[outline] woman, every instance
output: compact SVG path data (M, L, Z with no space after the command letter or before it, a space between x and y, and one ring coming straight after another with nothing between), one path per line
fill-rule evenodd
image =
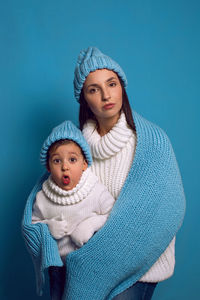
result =
M125 74L119 65L109 57L101 53L97 48L90 47L80 53L75 71L74 85L75 97L80 103L80 111L79 115L80 125L84 135L91 147L94 162L92 169L108 189L116 200L108 220L102 229L94 235L92 239L80 249L69 254L66 261L67 275L65 291L63 299L75 300L80 299L93 300L116 299L150 300L157 282L167 279L173 274L175 260L174 259L175 236L183 221L185 206L185 199L181 179L175 157L169 139L161 129L143 118L135 112L131 111L125 89L127 82ZM36 251L33 239L27 239L28 246L36 252L34 260L36 268L40 271L50 266L61 266L53 240L47 233L45 227L36 228L35 237L39 235L45 239L40 242L41 251ZM42 178L30 195L24 218L24 233L26 237L30 235L28 213L33 202L37 191L45 178ZM38 288L43 282L42 272L38 272Z
M93 252L99 244L100 251L104 250L103 254L99 259L105 270L101 270L102 278L109 273L107 283L113 282L112 290L107 293L111 298L128 287L133 286L119 295L114 299L150 299L157 282L169 278L173 273L175 261L174 257L175 235L174 226L178 229L182 221L184 210L184 196L179 175L172 150L166 135L161 130L140 117L136 113L132 114L125 89L127 82L125 74L119 65L110 58L102 53L96 48L90 47L80 53L75 71L74 87L76 99L80 102L79 122L84 135L91 147L93 158L92 169L117 200L110 218L104 229L94 242ZM163 217L163 226L158 238L155 227L159 227ZM171 166L177 172L174 179L169 178ZM175 210L173 219L167 219L170 209ZM166 217L159 211L163 209L166 213ZM99 265L98 254L95 262ZM171 232L165 233L169 227ZM163 204L159 203L162 196ZM138 255L138 262L134 260ZM175 215L179 214L178 221ZM100 240L106 245L100 244ZM106 260L110 262L109 267ZM176 183L172 182L176 178ZM122 203L127 200L127 204ZM123 242L119 240L123 237ZM132 216L129 209L133 212ZM92 251L92 242L90 246ZM169 161L173 159L173 163Z

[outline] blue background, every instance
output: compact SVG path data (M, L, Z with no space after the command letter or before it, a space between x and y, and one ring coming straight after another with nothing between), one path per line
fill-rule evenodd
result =
M1 257L0 299L48 299L47 287L42 298L37 298L35 291L35 282L33 266L21 236L20 224L26 199L42 169L39 162L39 153L41 145L52 127L66 119L70 119L78 124L78 106L73 96L73 74L76 60L80 50L89 46L96 46L119 63L127 75L129 84L127 90L132 107L146 118L156 123L166 131L172 142L182 175L187 201L187 211L183 226L177 235L176 254L176 269L173 277L158 285L153 300L197 299L199 295L200 266L199 259L200 248L199 233L199 169L199 110L200 62L199 58L200 48L200 18L199 14L200 6L199 1L192 0L184 1L174 0L165 1L129 0L125 1L111 0L58 1L48 0L38 1L8 0L0 2L0 90L1 112L0 118L1 152L1 199L0 203Z

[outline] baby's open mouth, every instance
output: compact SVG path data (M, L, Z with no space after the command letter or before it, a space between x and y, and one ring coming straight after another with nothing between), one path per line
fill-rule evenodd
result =
M70 183L70 179L69 176L65 175L64 175L62 179L63 183L63 184L68 185Z

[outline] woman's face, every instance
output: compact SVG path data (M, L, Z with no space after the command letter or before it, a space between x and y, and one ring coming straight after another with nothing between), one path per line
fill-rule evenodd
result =
M84 84L83 89L84 97L89 107L94 114L96 118L99 122L108 119L112 120L115 124L119 118L121 107L122 109L122 89L121 84L118 77L116 73L110 70L106 69L101 69L90 73L87 77Z

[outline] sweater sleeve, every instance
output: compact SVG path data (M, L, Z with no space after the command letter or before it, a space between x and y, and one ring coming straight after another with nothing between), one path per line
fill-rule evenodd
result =
M45 219L42 213L42 211L39 204L40 200L39 202L41 191L39 191L36 195L36 199L33 205L32 214L32 223L35 224L39 222L44 223L46 223L47 219Z
M136 148L135 158L128 177L105 225L88 243L78 250L68 255L67 260L68 279L65 291L65 299L75 300L78 299L96 300L111 299L118 294L133 284L142 277L157 260L167 247L176 234L182 223L185 209L185 198L180 175L175 156L169 140L163 132L155 127L154 131L146 129L143 135L143 142L138 141L139 153Z
M112 209L114 205L115 201L115 200L112 196L110 192L105 188L107 187L104 187L99 202L100 210L100 214L105 215L107 215L108 216Z
M107 219L107 216L103 215L94 215L86 219L80 223L78 225L75 229L71 234L70 236L74 243L79 247L84 246L82 245L88 242L88 241L94 234L96 232L104 225Z
M100 195L96 195L95 203L96 201L97 203L98 210L96 208L91 217L86 218L85 220L78 224L78 225L75 230L71 233L71 237L75 244L80 247L88 241L94 234L96 232L102 228L102 227L105 223L113 206L115 201L113 197L101 183L98 183L98 187L96 187L96 191L99 191Z

